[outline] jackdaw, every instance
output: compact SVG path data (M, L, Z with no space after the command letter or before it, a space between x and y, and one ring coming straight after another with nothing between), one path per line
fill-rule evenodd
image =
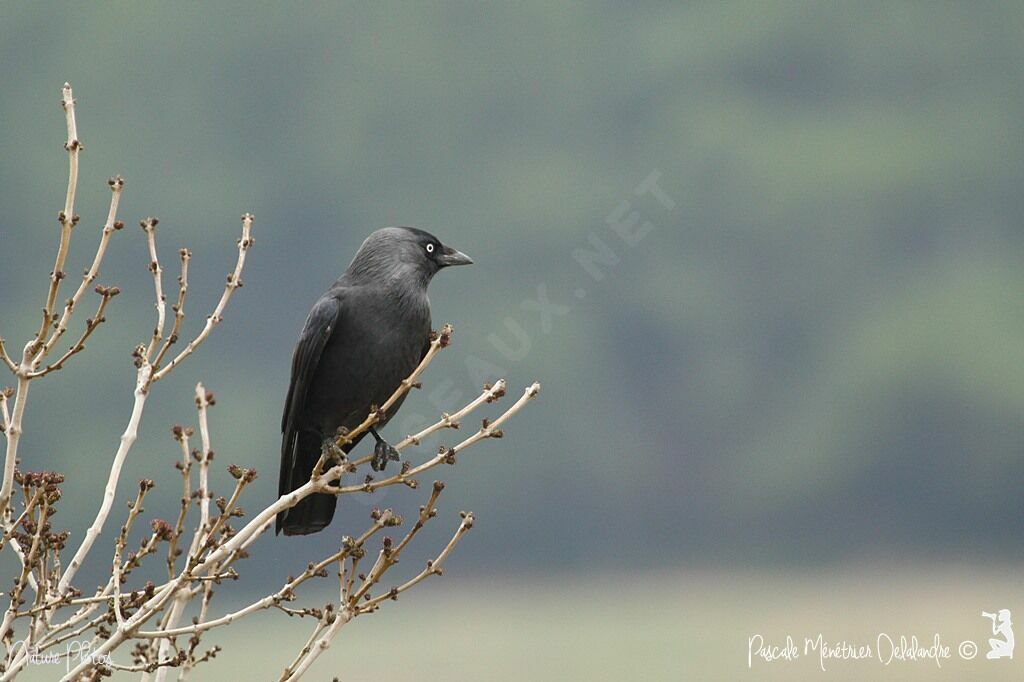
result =
M319 298L308 316L293 355L290 383L283 413L279 496L306 484L327 440L342 427L353 429L367 417L372 406L383 404L422 360L430 344L431 318L427 287L433 276L442 268L473 263L469 257L422 230L408 227L388 227L373 232L363 243L343 275ZM276 516L276 531L292 536L318 532L331 522L337 501L334 495L316 493ZM401 406L400 399L370 432L376 442L372 464L375 470L383 469L388 460L398 460L398 452L376 433ZM357 445L362 436L342 448L346 453Z

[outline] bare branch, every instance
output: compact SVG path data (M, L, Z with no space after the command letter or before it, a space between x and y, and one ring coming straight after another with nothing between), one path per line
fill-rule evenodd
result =
M0 485L0 512L3 516L4 527L8 529L11 527L10 520L11 511L10 506L14 474L22 429L22 423L31 380L23 373L19 373L18 378L13 409L5 427L6 445L5 464L2 485ZM16 540L11 543L18 556L22 557L19 545Z
M104 314L107 306L111 299L119 294L120 290L116 287L105 287L99 286L95 289L101 297L96 313L92 318L87 319L85 329L79 338L58 360L42 369L29 373L29 378L35 378L44 376L54 371L61 369L66 361L84 349L86 340L90 337L95 329L106 320ZM45 348L40 355L45 356ZM57 338L56 331L53 338Z
M174 628L180 619L189 600L189 595L187 591L182 591L177 594L171 607L161 625L161 629L165 630ZM169 661L168 657L172 643L172 639L169 638L160 640L156 650L156 661ZM166 674L166 667L157 671L157 680L163 680ZM149 681L150 677L148 674L143 679ZM146 672L154 672L155 668Z
M277 591L243 608L216 619L162 632L158 631L138 631L134 636L142 639L194 634L232 623L243 617L291 599L299 586L311 578L324 575L326 567L362 548L366 541L383 528L393 525L396 518L390 510L385 510L374 519L374 523L359 537L343 543L342 548L319 562L310 564L299 576L291 578Z
M78 219L74 212L74 203L78 179L79 156L83 146L79 140L75 115L75 102L70 84L65 83L62 89L62 105L65 112L67 128L67 141L65 145L69 159L68 183L64 207L59 216L61 227L60 241L54 267L50 275L50 284L43 310L43 319L34 341L31 345L32 351L26 355L34 355L45 341L48 330L53 321L53 311L61 280L65 277L64 268L70 242L72 230Z
M0 390L0 429L6 440L3 482L0 486L0 549L9 546L20 562L0 622L0 639L6 651L0 658L0 682L15 678L39 651L66 661L64 680L94 679L116 672L142 673L144 682L162 682L172 667L180 668L179 681L187 678L195 666L214 657L221 648L200 648L204 633L268 608L302 619L314 618L315 626L280 678L293 681L306 673L347 622L376 611L385 600L394 600L430 576L441 574L445 562L475 519L466 512L456 532L426 568L381 594L376 591L433 517L444 485L436 481L413 525L397 543L384 536L370 568L366 543L386 528L398 528L405 521L391 510L373 510L370 525L356 538L345 536L337 550L283 581L281 588L225 615L210 617L215 587L239 577L238 567L279 514L312 494L359 494L399 483L415 490L419 475L441 464L454 464L458 454L485 439L502 437L502 425L538 393L539 384L529 386L523 396L494 420L484 419L479 430L419 465L403 462L400 472L376 482L369 476L358 485L341 485L345 478L372 460L367 456L352 460L338 452L320 457L308 482L270 503L236 527L236 519L247 518L240 504L257 472L233 464L226 469L234 479L233 491L215 497L209 409L215 400L200 382L194 390L201 448L190 451L193 430L179 425L172 429L180 456L182 494L174 525L156 517L134 547L128 543L144 512L142 504L154 481L143 478L111 547L109 579L85 595L74 583L110 517L121 473L136 441L150 388L191 355L222 320L227 304L239 286L251 239L252 215L243 215L237 258L218 302L199 333L168 361L184 325L190 251L180 250L181 274L169 324L155 234L156 218L142 220L154 283L156 323L133 354L137 371L131 413L115 451L98 512L65 568L61 564L69 532L53 530L50 519L61 496L62 474L22 472L16 465L31 380L54 373L83 351L119 290L95 285L113 233L124 226L116 217L124 181L112 178L110 206L91 265L59 314L55 308L73 230L79 218L73 213L80 151L71 88L65 85L63 99L68 127L69 179L57 255L38 332L24 346L20 359L12 358L0 338L0 360L18 379L15 388ZM453 328L446 325L432 336L424 359L381 406L374 406L356 428L336 434L336 448L345 447L388 416L419 380L436 354L450 343ZM444 429L457 429L472 412L505 396L507 384L502 379L459 409L396 444L401 451ZM65 354L51 355L66 334L85 292L94 286L100 297L95 314ZM301 603L298 592L306 582L331 575L337 575L338 601L320 606ZM77 658L56 649L77 638L89 655ZM159 561L166 565L167 580L158 585L145 579ZM131 660L117 663L107 658L131 647ZM194 531L186 547L181 546L187 523ZM25 632L25 647L14 644L15 632ZM178 624L195 607L189 626ZM198 518L188 519L194 498ZM198 464L198 481L192 482L193 464ZM165 559L159 543L168 543Z
M130 505L130 509L128 517L120 532L116 541L112 564L112 581L114 585L113 606L117 623L122 626L124 621L121 605L121 586L123 579L122 556L128 540L128 535L135 521L142 509L142 503L146 494L154 485L152 480L144 480L140 482L139 490L135 499Z
M82 542L58 583L57 591L59 595L65 595L73 579L101 532L114 500L118 480L128 454L138 437L138 428L148 394L147 388L149 383L150 369L149 364L143 364L138 372L131 415L127 426L120 438L119 446L115 454L104 492L100 508L93 522L87 530Z
M179 252L181 263L181 273L178 278L179 286L179 294L176 302L172 307L174 318L172 329L162 345L158 354L151 364L158 369L170 347L177 342L181 324L184 317L184 305L188 287L188 267L192 252L183 247Z
M313 644L290 673L282 676L280 680L289 681L298 679L304 675L312 664L329 646L342 627L348 623L355 615L347 608L334 615L326 629Z
M426 438L436 432L446 428L459 429L461 425L461 420L484 404L495 402L506 394L506 379L499 379L493 386L485 385L483 391L478 397L456 412L451 414L443 413L441 419L415 434L408 436L394 445L396 450L401 451L412 445L418 445ZM358 467L370 462L374 458L371 454L351 461L352 465Z
M392 566L397 563L402 552L415 536L436 513L436 502L444 488L444 483L435 480L431 495L426 504L422 506L416 523L397 546L393 546L390 539L385 539L384 545L379 554L370 572L363 580L359 589L354 592L348 587L343 585L343 593L349 606L355 609L359 602Z
M88 269L84 272L82 281L76 290L66 303L56 329L44 346L32 360L33 366L38 364L49 354L68 328L72 316L79 301L98 276L111 237L114 232L123 228L123 223L117 220L117 211L125 180L118 176L107 181L111 191L111 197L107 218L101 232L100 240L92 263ZM107 288L97 288L99 292Z
M189 553L189 563L193 562L198 559L198 554L203 546L203 539L209 529L209 503L211 495L209 488L209 463L213 456L208 423L208 407L214 403L213 394L207 391L201 382L195 387L195 400L198 416L202 446L199 456L199 486L197 493L199 498L200 520L193 539Z
M294 675L297 668L306 658L310 653L319 637L330 624L321 617L317 622L303 646L289 665L284 670L279 680L294 679ZM331 615L334 616L332 609Z
M12 631L11 627L21 602L21 596L27 584L32 571L36 564L43 541L43 535L49 515L49 498L44 496L40 505L36 518L32 524L31 543L22 565L21 571L15 580L13 589L11 590L9 606L0 625L0 632L8 645L8 657L7 664L9 665L16 650L11 644L10 640Z
M474 516L471 512L463 514L462 521L449 542L433 561L428 561L425 568L413 578L381 595L372 598L358 605L358 613L368 613L377 609L380 603L387 600L396 600L400 594L410 589L431 575L442 575L444 562L456 546L463 535L473 527L475 520Z
M13 390L9 387L0 388L0 432L6 432L11 422L11 417L8 405L8 400L13 394Z
M10 529L5 530L0 541L0 550L5 545L22 522L35 508L40 501L42 496L42 490L37 490L35 494L26 502L25 507L21 514L13 522Z
M17 373L18 369L17 365L10 357L7 351L4 338L0 338L0 360L9 368L12 373Z
M535 382L525 390L523 396L494 421L484 420L479 430L457 445L450 448L442 448L435 457L420 465L383 479L350 486L329 486L326 491L336 494L346 494L362 492L372 492L380 488L398 484L406 484L417 476L443 463L453 464L457 454L483 439L490 438L499 438L503 436L503 432L499 427L539 393L540 384Z
M155 235L159 220L154 217L149 217L140 221L140 225L146 235L150 259L149 268L154 280L155 300L155 307L157 311L157 320L155 324L151 339L144 353L144 358L149 362L162 338L166 314L165 296L162 287L162 269L160 265L156 246Z
M241 273L244 266L246 253L253 243L250 233L253 217L247 213L243 217L242 237L239 241L239 253L235 268L214 313L208 320L203 330L171 363L158 371L148 362L162 335L164 320L164 309L160 270L155 250L155 218L142 221L150 248L151 268L154 272L158 317L156 326L148 348L140 346L135 353L138 369L135 392L135 399L129 423L123 434L111 468L100 509L75 555L58 584L59 593L63 595L67 590L102 529L111 507L120 473L129 452L137 439L138 427L151 384L165 376L193 352L202 342L221 318L224 309L234 290L241 285Z
M222 321L225 308L235 290L242 286L241 274L244 267L247 252L254 242L251 236L251 229L254 217L249 213L242 215L242 234L238 242L238 257L235 268L228 276L226 285L220 300L201 331L169 364L153 374L152 384L162 379L204 342L214 327Z
M181 462L177 465L182 474L183 482L183 490L178 517L173 529L169 543L167 557L168 579L173 580L175 573L175 564L178 553L178 541L184 531L184 526L191 498L190 483L191 459L189 445L189 439L194 433L192 429L178 425L172 428L172 434L180 446L182 455Z

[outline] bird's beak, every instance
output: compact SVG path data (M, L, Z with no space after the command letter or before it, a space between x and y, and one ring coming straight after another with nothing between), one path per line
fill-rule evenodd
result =
M448 246L444 246L440 255L437 259L438 263L443 267L473 264L473 260L467 255L455 249Z

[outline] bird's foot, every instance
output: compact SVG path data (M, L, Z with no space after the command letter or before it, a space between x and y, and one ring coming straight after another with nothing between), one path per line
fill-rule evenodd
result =
M374 471L383 471L389 461L399 461L400 457L399 452L392 446L382 439L378 438L374 450L374 454L371 462L371 466Z
M334 438L327 438L322 442L321 453L326 463L330 464L343 462L347 460L347 455L342 449L337 446Z

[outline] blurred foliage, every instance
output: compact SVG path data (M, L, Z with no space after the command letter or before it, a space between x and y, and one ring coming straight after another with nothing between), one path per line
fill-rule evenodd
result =
M159 472L170 510L175 497L169 424L191 421L191 385L200 378L221 398L211 418L219 460L259 467L262 502L276 491L278 420L293 344L311 302L340 273L367 232L386 224L412 224L429 229L476 258L477 267L439 275L432 289L435 320L456 323L456 342L389 430L436 413L477 389L470 365L497 364L515 387L540 378L542 398L507 430L509 438L472 454L446 475L453 505L476 510L482 522L459 560L508 569L687 561L819 561L894 547L924 552L1020 554L1024 392L1024 285L1021 188L1024 177L1024 8L1018 3L527 3L458 3L136 5L5 4L0 10L0 251L1 333L20 343L34 326L55 239L65 171L58 86L73 82L85 146L74 263L85 263L104 212L107 175L126 175L125 220L157 214L168 273L179 245L194 250L189 329L198 329L230 266L239 213L256 213L256 244L242 290L208 347L155 392L124 481ZM132 374L128 351L150 331L151 295L141 233L119 234L101 280L125 289L83 359L33 391L23 449L26 468L52 466L99 484L127 415ZM613 248L621 261L595 283L570 255L594 235ZM624 200L655 227L643 241L627 249L605 222ZM268 541L257 552L300 565L326 538ZM540 285L569 312L544 329L538 314L520 306ZM655 169L676 205L670 212L633 189ZM488 335L515 345L506 317L526 330L531 346L521 359L505 358ZM98 501L69 495L65 521L80 533ZM353 504L329 535L366 509Z

